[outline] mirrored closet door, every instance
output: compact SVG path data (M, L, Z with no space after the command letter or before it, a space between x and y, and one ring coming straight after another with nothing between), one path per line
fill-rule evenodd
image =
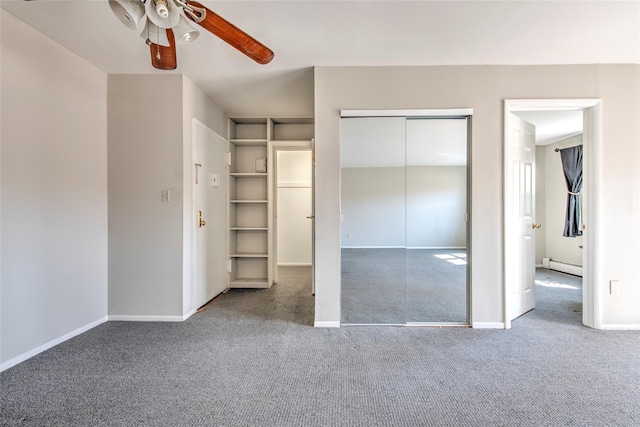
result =
M467 130L467 120L463 118L428 119L406 119L406 151L407 155L406 172L407 245L406 260L406 323L467 323Z
M341 121L341 254L342 324L412 324L429 323L464 324L468 322L467 231L467 117L441 118L380 117L343 117Z
M341 190L342 322L352 324L396 324L405 322L406 235L405 230L406 209L405 198L405 119L398 117L384 118L343 118L341 124Z

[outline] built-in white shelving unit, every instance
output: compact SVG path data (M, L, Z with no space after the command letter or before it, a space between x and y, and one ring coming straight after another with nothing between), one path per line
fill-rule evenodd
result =
M313 118L242 117L229 119L230 162L229 173L229 247L231 269L229 288L268 288L273 284L274 270L272 227L273 206L271 204L273 182L270 169L273 164L270 142L274 140L311 140L313 136Z

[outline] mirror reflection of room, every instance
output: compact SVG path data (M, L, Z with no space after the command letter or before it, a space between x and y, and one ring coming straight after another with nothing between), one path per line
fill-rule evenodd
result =
M467 196L467 119L463 118L349 117L341 120L341 194L342 324L467 323Z

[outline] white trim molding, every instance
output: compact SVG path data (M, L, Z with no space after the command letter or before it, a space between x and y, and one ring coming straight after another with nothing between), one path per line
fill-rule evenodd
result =
M583 236L583 297L582 301L583 311L582 324L595 329L604 329L602 322L602 292L598 285L603 282L602 278L601 227L602 216L601 212L602 198L602 99L505 99L504 103L503 128L509 114L519 111L546 111L583 110L583 143L584 149L583 166L585 175L583 197L583 216L586 226ZM507 289L506 278L503 282L504 321L505 328L510 329L512 320L509 316L512 299L511 293ZM503 164L503 198L504 202L503 217L507 208L507 168L506 160ZM512 267L507 262L503 250L503 276L510 277L508 269ZM503 223L503 248L508 238L506 224ZM507 138L503 136L503 151L506 150ZM505 136L507 130L503 129Z
M503 322L472 322L472 325L471 325L473 329L505 329L505 323Z
M312 188L312 184L311 181L279 181L277 184L277 188ZM302 150L297 150L300 151L304 151Z
M407 249L407 247L405 246L341 246L341 249Z
M315 321L314 324L314 328L340 328L342 324L338 321Z
M10 368L59 344L83 333L103 323L107 322L108 317L106 316L89 323L48 342L35 348L10 359L0 365L0 372Z
M464 250L468 249L464 246L425 246L423 247L406 247L407 250L459 250Z
M473 115L473 108L457 108L455 109L416 109L384 110L340 110L340 116L344 118L347 117L413 117L411 118L419 117L448 116L459 116L463 117Z
M193 315L195 311L192 311L182 316L178 315L174 316L156 315L109 315L108 318L109 321L126 321L149 322L181 322L187 319Z
M640 330L640 324L602 324L601 327L602 330Z

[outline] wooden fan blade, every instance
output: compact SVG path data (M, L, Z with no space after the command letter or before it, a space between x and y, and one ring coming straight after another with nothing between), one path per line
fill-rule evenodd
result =
M260 64L267 64L274 58L274 52L223 18L196 1L189 1L188 4L206 10L204 21L197 23L210 32L237 49L255 61ZM187 13L186 16L193 21L197 22L194 18Z
M167 29L167 36L170 46L164 46L153 43L149 43L150 46L151 60L153 67L161 70L174 70L177 66L177 59L174 35L172 29Z

